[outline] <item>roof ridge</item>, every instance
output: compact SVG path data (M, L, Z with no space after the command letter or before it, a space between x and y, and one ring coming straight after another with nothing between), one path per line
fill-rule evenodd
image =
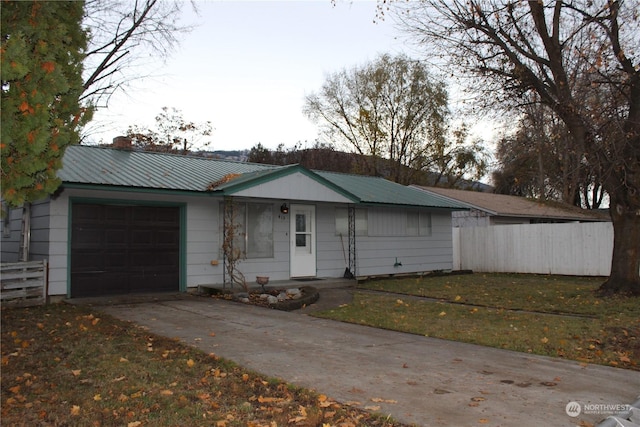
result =
M84 148L118 152L133 153L139 155L151 155L193 159L206 161L225 162L223 163L243 164L275 168L282 167L281 165L276 165L242 161L212 157L201 156L192 154L185 154L162 152L157 151L135 150L137 149L125 150L112 147L108 147L97 145L74 144L66 148L75 148L79 147Z

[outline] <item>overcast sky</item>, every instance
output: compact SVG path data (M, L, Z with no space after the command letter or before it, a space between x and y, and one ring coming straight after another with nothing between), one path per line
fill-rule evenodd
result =
M163 106L179 108L187 120L199 122L210 121L215 129L212 136L212 149L217 150L249 149L258 143L272 149L282 142L288 147L307 141L310 146L317 137L317 127L302 115L302 108L305 95L319 90L327 74L369 62L382 53L397 53L405 51L403 39L389 20L375 23L376 5L374 1L337 2L334 7L329 0L316 1L198 1L200 16L195 15L185 6L184 22L196 24L194 31L183 36L180 47L165 64L156 62L156 77L136 82L127 94L121 93L111 99L108 110L101 110L95 114L93 127L99 126L100 132L93 132L88 139L94 142L110 142L114 136L124 133L131 123L150 127Z

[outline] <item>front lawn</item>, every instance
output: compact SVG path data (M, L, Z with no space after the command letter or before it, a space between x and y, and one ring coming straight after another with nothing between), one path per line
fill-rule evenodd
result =
M177 341L152 334L143 329L82 307L63 304L25 309L3 309L1 339L2 348L1 407L2 425L13 426L217 426L333 426L337 425L398 426L402 425L355 408L343 405L327 397L251 372L212 354L207 354Z
M600 298L594 293L604 279L600 278L503 274L470 274L415 278L373 280L358 284L361 291L356 293L352 304L317 314L322 317L434 337L574 360L585 363L594 363L640 370L640 297L628 298Z

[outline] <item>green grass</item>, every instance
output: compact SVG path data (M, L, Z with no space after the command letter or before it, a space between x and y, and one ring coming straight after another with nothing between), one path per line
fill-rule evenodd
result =
M616 310L616 300L626 305L630 300L626 298L604 300L593 293L604 280L603 278L506 274L463 274L433 277L381 280L374 280L359 284L360 288L442 299L446 301L503 308L552 313L570 313L590 315L600 315L605 310Z
M604 279L529 275L489 274L475 274L401 279L375 280L359 284L363 291L356 293L352 304L336 309L316 314L322 317L388 329L518 351L593 363L636 369L640 367L640 298L598 298L594 291ZM365 290L375 290L383 293L372 293Z
M2 309L2 342L1 413L2 425L92 426L247 426L347 424L352 425L390 426L400 424L339 403L329 398L244 369L231 362L168 338L154 335L141 328L85 308L63 304L26 309Z

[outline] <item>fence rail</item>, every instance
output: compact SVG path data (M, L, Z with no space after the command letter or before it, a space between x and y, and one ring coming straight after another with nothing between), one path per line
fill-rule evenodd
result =
M12 263L4 263L0 264L0 300L3 306L26 306L41 305L46 303L47 283L47 260L42 261L35 261Z
M454 269L466 269L478 272L503 272L595 276L608 276L610 272L613 243L613 228L611 222L597 223L535 224L519 225L504 225L484 227L453 228Z

